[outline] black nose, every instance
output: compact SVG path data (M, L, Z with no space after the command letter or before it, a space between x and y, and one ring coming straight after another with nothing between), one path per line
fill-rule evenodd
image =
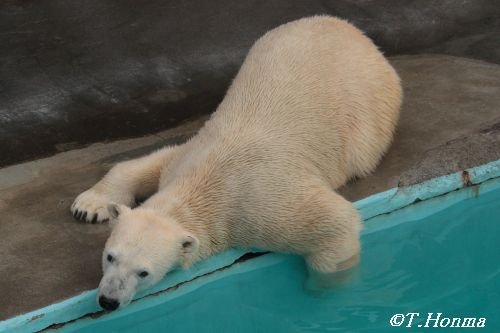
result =
M117 309L118 308L120 304L117 300L111 299L108 298L104 296L100 296L99 299L99 303L100 305L103 309L112 311Z

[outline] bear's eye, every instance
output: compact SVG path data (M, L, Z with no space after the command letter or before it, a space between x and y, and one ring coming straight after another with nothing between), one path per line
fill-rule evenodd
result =
M114 262L115 259L114 258L111 254L108 254L107 257L107 261L111 263Z
M139 277L144 278L148 276L150 274L146 271L140 271L142 272L138 273Z

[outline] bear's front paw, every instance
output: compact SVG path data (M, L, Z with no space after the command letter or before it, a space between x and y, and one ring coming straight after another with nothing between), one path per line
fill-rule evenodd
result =
M111 196L101 193L92 188L78 195L70 209L73 215L77 220L90 223L102 223L108 221L110 217L107 207L109 203L118 201Z

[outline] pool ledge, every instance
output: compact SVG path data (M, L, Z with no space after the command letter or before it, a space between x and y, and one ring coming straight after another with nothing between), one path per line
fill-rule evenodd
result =
M362 217L365 221L378 215L385 214L412 204L416 202L430 199L462 188L469 187L480 184L488 180L500 177L500 159L486 164L451 174L435 178L413 185L405 187L398 187L366 197L354 203L358 209Z
M478 185L491 180L495 180L495 188L500 180L500 159L483 165L433 179L417 184L405 187L395 188L370 196L354 203L362 217L366 221L377 216L398 210L416 202L431 199L464 188L470 188L474 190ZM33 332L41 330L53 325L62 324L101 311L96 302L96 290L91 290L76 296L34 311L11 318L0 322L0 332ZM197 264L187 271L175 271L154 287L137 295L135 299L143 299L138 302L151 299L152 295L167 294L169 290L176 290L178 286L194 279L203 280L198 278L207 275L208 280L209 275L231 266L246 253L251 252L247 250L229 250L229 251ZM253 266L259 261L262 265L263 260L249 260L250 264L239 265L238 271L245 270L244 266ZM205 281L195 283L202 286ZM190 288L194 288L194 283L189 284ZM364 232L370 232L370 228L366 228ZM120 311L124 315L128 309Z

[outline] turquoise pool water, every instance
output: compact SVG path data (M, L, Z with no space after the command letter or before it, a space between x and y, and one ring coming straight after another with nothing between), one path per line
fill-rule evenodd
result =
M500 189L477 196L477 191L469 188L467 198L441 210L435 207L451 202L445 197L419 203L393 213L373 218L367 224L362 237L363 249L362 261L358 273L347 284L320 297L315 297L304 292L305 268L301 258L274 254L264 255L187 284L170 293L169 297L163 300L157 295L132 304L131 308L95 319L86 318L64 326L61 330L67 332L225 332L427 332L431 331L450 332L475 329L449 328L419 328L418 324L425 325L428 313L443 313L440 318L467 317L486 318L484 332L500 332ZM391 327L389 321L393 314L420 313L420 317L414 317L411 328L407 328L409 317L400 328Z

